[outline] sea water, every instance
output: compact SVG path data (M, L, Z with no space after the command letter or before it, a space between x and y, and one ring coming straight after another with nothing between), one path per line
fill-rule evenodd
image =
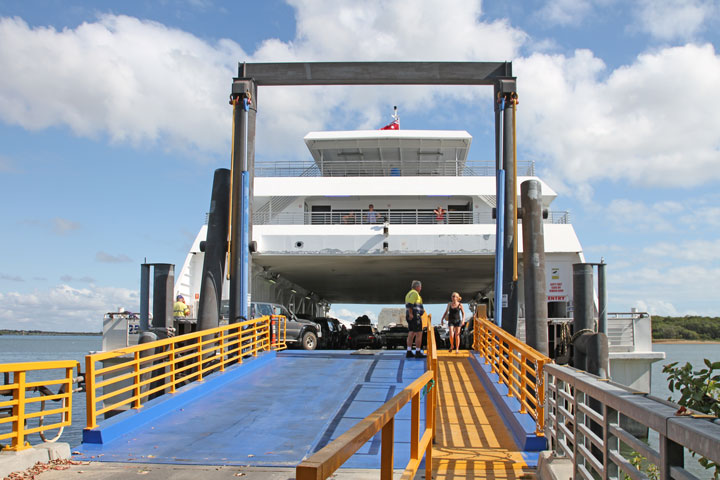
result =
M84 357L91 351L101 350L102 336L93 336L9 335L0 335L0 363L12 363L63 360L75 360L80 362L82 371L85 370ZM73 447L81 443L82 437L82 430L86 423L85 410L85 393L74 393L72 403L72 425L64 428L63 434L58 441L67 442ZM28 381L41 380L52 378L57 379L64 375L60 370L53 370L49 376L28 376ZM31 434L27 440L32 444L39 444L42 440L38 434ZM61 407L59 402L50 402L45 404L45 409L53 409ZM0 434L9 432L9 425L0 425ZM58 430L53 430L46 433L46 438L53 438ZM32 428L38 425L36 420L30 420L28 427ZM53 393L57 392L59 385L49 386ZM0 401L8 400L8 397L0 397ZM51 417L57 421L58 415ZM7 440L1 442L8 444ZM2 376L0 382L3 382Z

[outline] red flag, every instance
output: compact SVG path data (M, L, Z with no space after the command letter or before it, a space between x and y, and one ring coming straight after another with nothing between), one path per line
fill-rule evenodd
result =
M395 120L389 124L381 128L380 130L399 130L399 122L397 119Z

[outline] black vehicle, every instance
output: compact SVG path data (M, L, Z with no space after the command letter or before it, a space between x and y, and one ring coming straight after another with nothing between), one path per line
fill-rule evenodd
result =
M382 345L378 332L370 325L359 325L355 324L350 330L348 334L348 344L351 349L370 348L380 348Z
M318 346L318 342L322 337L322 333L317 323L310 320L299 318L282 305L265 302L252 302L250 306L250 318L257 318L266 315L281 315L285 316L287 320L286 329L286 343L290 346L297 346L307 350L315 350ZM220 320L226 320L229 313L229 301L224 299L221 303L221 315Z
M404 348L407 344L407 339L409 330L407 326L401 325L389 325L382 330L381 335L383 343L387 349L392 349L399 347Z
M470 316L465 324L461 329L460 336L460 349L471 349L474 341L474 331L473 327L474 323L474 319Z
M335 320L339 325L339 321L328 317L316 317L311 320L318 325L319 330L322 335L320 340L319 338L319 345L321 348L332 349L338 349L340 344L340 330L333 320Z
M337 333L337 342L336 349L343 349L347 348L348 334L348 330L346 326L337 319L333 318L329 318L330 322L331 320L334 325Z

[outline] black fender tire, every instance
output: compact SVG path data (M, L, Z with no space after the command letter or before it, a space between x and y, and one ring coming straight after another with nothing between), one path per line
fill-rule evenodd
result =
M304 350L315 350L318 345L318 341L317 336L314 332L308 331L303 334L302 338L301 345Z

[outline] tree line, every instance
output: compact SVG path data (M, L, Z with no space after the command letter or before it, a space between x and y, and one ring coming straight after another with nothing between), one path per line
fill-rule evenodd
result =
M653 339L671 339L694 340L720 340L720 317L689 316L679 317L652 316L652 335Z

